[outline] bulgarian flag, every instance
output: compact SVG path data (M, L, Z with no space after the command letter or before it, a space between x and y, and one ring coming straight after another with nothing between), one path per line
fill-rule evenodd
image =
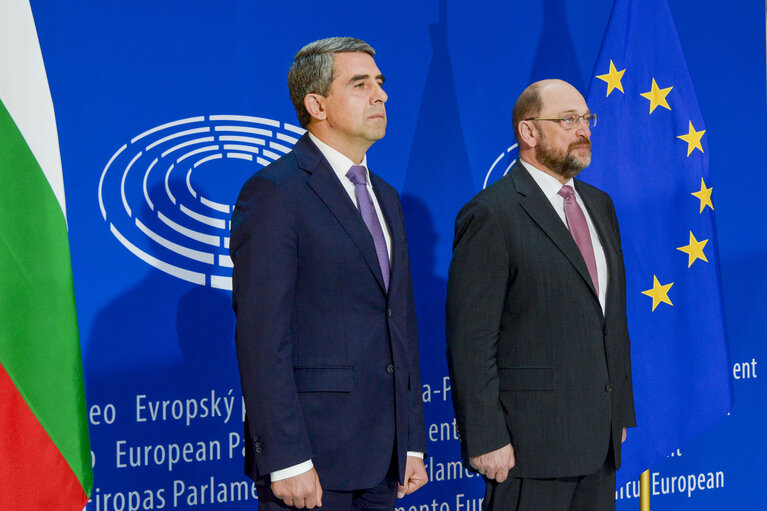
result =
M81 511L86 505L93 483L81 359L67 231L62 171L52 102L29 0L1 0L0 5L0 510L38 511L61 510Z

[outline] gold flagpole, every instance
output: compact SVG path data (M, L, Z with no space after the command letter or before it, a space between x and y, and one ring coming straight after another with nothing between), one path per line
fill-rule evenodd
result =
M640 511L650 511L650 473L649 469L641 474L640 479Z

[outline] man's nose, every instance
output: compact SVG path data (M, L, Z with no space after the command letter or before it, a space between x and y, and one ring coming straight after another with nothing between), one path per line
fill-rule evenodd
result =
M583 117L579 117L576 129L576 135L580 137L584 137L590 140L590 125L589 120Z
M387 102L388 98L388 96L384 90L380 85L376 85L376 89L372 97L372 103L379 102L379 101L383 103Z

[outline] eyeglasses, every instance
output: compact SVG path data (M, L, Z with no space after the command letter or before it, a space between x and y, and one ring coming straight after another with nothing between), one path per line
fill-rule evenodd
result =
M597 114L591 113L580 115L572 114L565 114L559 117L547 117L549 118L537 117L524 119L525 121L536 120L544 120L557 121L560 123L561 127L567 130L575 129L578 125L580 120L583 119L589 127L595 127L597 123Z

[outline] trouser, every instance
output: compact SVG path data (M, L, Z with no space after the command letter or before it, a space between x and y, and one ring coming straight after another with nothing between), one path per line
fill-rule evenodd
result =
M595 473L583 476L551 479L509 478L502 483L486 480L487 484L483 508L488 511L615 511L615 491L616 477L615 458L611 442L604 464Z
M393 511L397 498L396 494L398 483L396 465L396 460L393 460L387 474L379 484L372 488L349 491L323 490L322 508L314 508L320 511ZM294 511L298 508L286 506L282 500L274 496L268 486L257 485L259 501L259 511Z

